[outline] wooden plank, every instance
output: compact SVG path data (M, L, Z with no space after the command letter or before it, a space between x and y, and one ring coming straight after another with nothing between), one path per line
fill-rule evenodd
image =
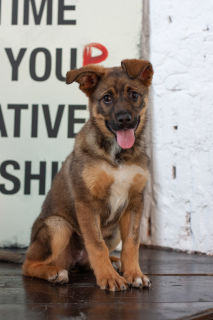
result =
M8 320L14 319L19 320L39 320L43 319L62 320L68 319L83 320L89 319L98 320L109 320L113 319L120 320L128 320L130 319L139 320L143 319L148 320L171 320L182 319L187 320L189 315L191 320L196 319L194 316L190 316L192 314L197 314L203 311L207 308L210 309L213 305L210 303L204 303L175 303L171 304L165 303L155 303L151 305L149 303L124 305L110 304L103 304L99 305L95 304L50 304L30 304L26 306L24 305L0 305L0 315L1 319ZM205 318L205 313L203 313L204 318L196 318L204 320L209 318Z
M31 278L23 277L22 281L16 277L12 278L5 278L1 277L0 282L0 298L1 304L21 304L28 303L39 304L58 303L62 304L71 303L94 303L98 304L107 303L123 303L127 304L131 303L142 303L146 302L153 303L172 303L213 302L213 277L197 276L177 276L173 277L161 276L152 276L152 287L150 288L137 289L131 288L124 292L111 293L100 290L95 284L94 277L89 277L86 280L84 275L81 279L70 279L70 284L60 285L51 284L45 281Z
M213 319L212 310L208 311L213 307L213 276L206 276L212 272L213 258L211 257L164 251L145 249L140 251L140 263L144 272L148 271L152 282L152 287L148 289L129 289L125 292L108 292L100 290L96 285L95 278L93 272L86 272L82 273L75 271L71 274L69 283L64 285L55 285L43 280L25 277L21 273L21 266L13 264L0 263L0 319L9 320L15 318L16 320L53 319L83 319L106 320L114 318L119 320L140 319L162 320L171 319Z
M141 248L140 251L140 263L142 270L145 274L154 275L178 275L180 274L185 275L189 274L202 275L212 275L213 273L212 264L213 266L213 256L200 255L194 254L191 255L189 254L170 251L166 251L153 249ZM10 273L21 274L21 267L17 268L12 264L0 263L0 274L9 275ZM116 253L115 255L119 256L121 253ZM23 250L20 251L23 252Z

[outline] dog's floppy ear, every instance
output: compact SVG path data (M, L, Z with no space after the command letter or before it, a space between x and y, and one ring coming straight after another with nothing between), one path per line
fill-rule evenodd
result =
M121 65L123 69L127 74L130 79L134 79L137 78L142 81L143 84L147 86L147 87L151 85L153 73L153 69L152 65L149 61L137 59L126 59L121 62Z
M69 84L73 83L75 81L79 83L80 84L79 88L85 93L88 95L94 90L99 80L104 74L104 67L100 66L92 65L88 65L78 69L72 70L67 72L66 77L66 83Z

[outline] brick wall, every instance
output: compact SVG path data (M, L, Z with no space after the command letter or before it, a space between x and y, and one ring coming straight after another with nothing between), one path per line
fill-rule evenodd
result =
M142 227L142 242L145 243L191 251L198 251L213 254L213 119L213 2L209 0L202 1L182 0L150 0L149 5L149 32L150 58L155 70L153 85L150 97L152 162L153 180L152 197L154 205L144 217Z

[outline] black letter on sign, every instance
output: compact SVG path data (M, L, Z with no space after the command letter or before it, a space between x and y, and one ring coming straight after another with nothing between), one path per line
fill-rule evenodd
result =
M74 132L74 123L85 123L85 119L79 118L80 119L75 119L74 116L74 111L77 110L86 110L86 105L69 105L68 123L68 138L74 138L76 134Z
M8 104L8 109L14 109L15 113L14 122L14 137L20 137L20 133L21 119L21 110L24 109L28 109L28 105L23 105L15 104L17 105L12 104Z
M62 72L62 49L56 49L56 75L57 79L61 81L65 81L65 77L63 77ZM76 59L77 53L77 49L75 48L73 49L71 49L70 64L70 69L72 70L76 68L76 63L77 57Z
M24 25L28 25L29 23L29 2L31 2L34 19L36 25L39 25L41 21L42 15L44 10L45 2L47 1L47 25L51 25L52 23L52 0L43 0L42 1L38 14L37 13L36 9L35 0L25 0L24 3L24 19L23 23Z
M77 64L77 50L78 49L75 48L71 49L71 58L70 65L70 69L73 70L76 68Z
M15 139L16 137L20 137L21 118L21 110L24 109L28 109L28 105L26 104L8 104L8 109L13 109L15 110L14 127L14 135Z
M25 164L25 181L24 194L30 194L31 188L31 180L39 180L39 195L44 195L45 193L45 184L46 166L46 162L40 162L40 173L38 174L31 174L31 163L30 161L26 161Z
M31 130L31 137L37 137L38 131L38 105L34 105L33 103L32 108L32 115Z
M0 128L1 136L3 137L7 137L6 127L4 121L3 114L1 108L1 104L0 106Z
M76 20L64 20L64 11L69 10L75 10L75 6L70 5L68 6L69 5L64 5L64 0L59 0L58 3L58 24L61 25L74 25L76 24Z
M15 161L9 160L3 162L0 168L0 173L2 177L10 181L14 184L13 189L9 190L7 190L3 184L0 184L0 192L4 194L11 195L9 194L14 194L18 192L20 188L20 182L18 178L10 174L6 171L8 165L12 165L16 171L17 170L20 169L19 164Z
M50 75L51 69L51 55L49 51L47 49L43 48L37 48L32 51L30 58L30 74L33 80L38 81L44 81L48 79ZM35 70L36 68L36 57L39 52L40 52L44 53L46 62L45 63L45 71L43 76L42 77L38 77Z
M57 79L61 81L65 81L65 77L62 76L62 49L56 49L56 75Z
M56 161L52 162L52 173L51 182L52 182L55 176L58 172L58 162L54 162Z
M42 105L44 115L45 119L46 126L48 135L48 137L52 138L56 138L58 134L58 132L62 117L65 105L59 105L55 121L54 125L52 127L51 121L49 107L49 105Z
M27 49L26 48L22 48L19 53L17 59L15 60L11 49L10 48L6 48L5 50L6 52L12 67L12 81L17 81L18 79L18 68L25 53Z
M18 0L13 0L12 5L12 25L17 25L18 19Z

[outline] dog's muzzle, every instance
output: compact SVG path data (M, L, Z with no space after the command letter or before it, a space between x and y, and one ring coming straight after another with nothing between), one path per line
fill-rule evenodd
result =
M137 129L140 121L140 117L135 117L132 122L132 118L128 113L125 113L117 115L116 119L117 121L111 120L113 121L105 121L106 126L108 130L114 134L116 138L118 143L122 149L129 149L134 145L135 139L135 132Z

